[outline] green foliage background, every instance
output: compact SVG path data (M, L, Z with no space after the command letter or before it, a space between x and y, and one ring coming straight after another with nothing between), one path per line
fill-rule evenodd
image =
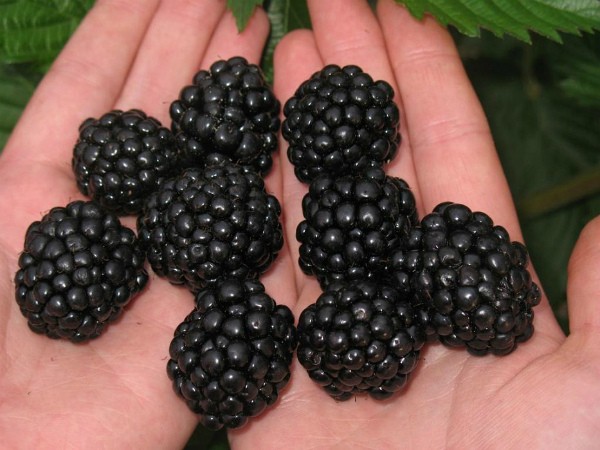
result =
M594 0L395 0L404 4L418 18L429 12L452 32L468 72L486 112L492 131L518 210L531 257L562 326L568 331L565 288L567 262L575 241L584 224L600 213L600 36L593 31L600 29L600 1ZM37 84L85 14L93 6L93 0L0 0L0 149L2 149L11 131ZM271 36L263 58L263 70L272 79L272 54L276 44L288 30L311 27L305 0L227 0L241 30L257 5L264 5L269 15L272 27ZM225 432L213 433L198 427L187 448L216 450L228 448Z

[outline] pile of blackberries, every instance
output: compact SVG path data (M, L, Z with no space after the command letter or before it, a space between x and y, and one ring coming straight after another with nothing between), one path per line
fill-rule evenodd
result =
M289 143L288 154L299 180L311 184L302 202L304 220L298 225L296 235L300 245L299 265L306 274L316 276L323 291L317 300L300 314L298 326L298 358L312 379L336 399L345 400L363 391L378 399L387 398L406 384L407 377L417 365L421 349L426 341L436 339L449 346L464 347L472 354L507 354L532 334L533 307L540 301L540 292L526 268L528 257L523 245L511 242L505 229L494 224L487 215L459 204L442 203L419 222L413 194L404 180L386 175L382 166L395 155L399 141L399 112L393 100L393 89L384 81L375 81L358 67L329 65L306 80L284 106L283 136Z
M17 304L34 332L78 342L98 337L147 283L146 258L156 274L188 289L195 299L194 308L174 331L166 370L176 392L200 418L201 423L212 429L239 427L274 403L289 380L294 350L312 379L340 401L362 392L383 400L404 387L419 361L421 349L428 340L437 339L448 346L465 347L473 354L507 354L533 333L533 308L541 295L527 270L528 255L523 245L511 242L505 229L494 224L487 215L453 203L442 203L419 221L414 196L405 180L387 175L382 167L395 156L400 142L399 113L392 88L386 81L375 81L358 67L328 65L304 82L284 106L285 121L279 122L280 105L258 67L237 56L198 72L170 106L170 130L140 110L114 111L82 122L71 162L78 189L91 199L54 208L28 228L15 279ZM269 296L258 278L269 268L283 246L280 203L266 189L263 178L270 170L280 125L297 178L310 185L302 203L304 219L297 227L301 269L318 280L323 293L301 313L296 330L292 311ZM120 223L118 215L137 215L137 235Z
M91 200L73 202L65 207L57 207L29 227L15 280L17 301L32 330L50 337L80 342L98 337L109 323L117 319L128 302L144 287L148 279L144 264L146 258L156 274L185 287L195 296L195 306L174 332L167 369L174 388L208 428L238 427L274 403L290 379L290 366L296 346L295 320L289 307L275 304L258 279L275 259L283 244L279 200L267 192L263 179L271 167L280 125L280 105L258 67L240 56L215 62L208 70L199 71L170 106L171 129L163 127L158 120L139 110L113 110L96 119L90 117L81 124L71 164L79 190ZM120 224L117 215L137 215L137 234Z
M212 429L239 427L274 403L290 379L290 366L296 345L294 318L289 308L275 303L258 279L274 260L283 244L279 201L267 192L262 178L271 168L271 154L276 148L280 106L258 67L239 57L217 62L194 76L192 84L183 88L178 99L171 104L170 111L178 155L179 173L163 182L157 190L148 196L137 222L138 235L153 270L173 283L185 286L196 296L196 306L177 328L170 346L167 372L175 391L200 418L202 424Z

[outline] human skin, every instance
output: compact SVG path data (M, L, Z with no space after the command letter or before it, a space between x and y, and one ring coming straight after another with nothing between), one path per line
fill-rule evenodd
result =
M168 105L199 68L207 68L213 61L240 54L257 64L267 37L269 24L263 10L257 10L244 33L238 34L224 1L99 0L39 86L0 157L0 272L0 435L6 448L130 448L165 449L184 447L198 420L173 392L165 370L169 344L175 328L193 307L192 294L153 275L146 290L129 305L124 315L99 338L81 346L30 333L15 301L12 281L27 226L52 207L83 197L77 190L69 164L80 121L115 108L140 108L168 125ZM427 346L406 390L384 402L364 397L337 403L311 381L298 362L293 364L291 380L276 404L243 428L228 432L232 449L445 448L591 448L600 442L600 253L600 220L596 219L583 229L569 264L568 290L570 333L567 338L560 329L545 296L535 310L535 335L507 357L478 357L437 344ZM394 87L402 115L401 129L403 140L397 158L385 168L388 174L404 178L413 189L421 216L441 201L456 201L485 212L510 232L512 240L523 240L513 203L485 117L448 33L429 18L419 22L391 0L381 0L374 15L365 0L308 0L314 30L293 31L276 47L274 90L284 102L303 80L327 63L359 65L376 79L386 80ZM273 267L261 278L273 299L292 308L296 316L321 293L316 280L303 274L297 266L298 248L294 230L302 217L300 203L307 187L295 178L282 141L280 152L266 181L268 189L282 201L285 245ZM134 218L123 218L132 227Z

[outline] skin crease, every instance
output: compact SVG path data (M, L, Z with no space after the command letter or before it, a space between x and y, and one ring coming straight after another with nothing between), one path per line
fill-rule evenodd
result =
M268 34L268 21L262 9L254 14L247 29L239 35L223 0L99 0L39 86L0 158L0 210L0 242L0 435L6 448L120 449L124 448L167 449L184 447L198 420L174 394L164 371L172 332L193 307L191 294L152 275L148 288L132 302L121 319L96 340L80 346L31 334L14 300L13 278L26 227L52 207L80 197L70 170L71 153L81 121L114 108L140 108L168 125L168 105L199 68L206 68L215 60L240 54L257 63ZM437 345L428 346L405 392L380 403L363 397L337 404L310 380L298 363L294 363L292 379L277 404L243 428L228 434L233 449L290 449L504 448L594 448L600 440L600 309L600 219L595 219L583 230L570 260L568 294L571 335L564 337L545 298L535 310L535 335L509 356L478 358ZM284 102L302 81L328 63L359 65L376 79L385 79L393 85L402 114L400 155L385 170L404 179L412 186L422 215L441 201L452 200L486 212L509 230L512 239L522 240L514 207L483 113L448 34L431 19L417 22L391 0L381 0L374 15L365 0L309 0L314 31L293 31L280 42L275 55L275 92ZM261 279L272 297L293 309L296 316L320 294L318 284L298 270L295 228L301 217L300 201L308 187L294 178L283 144L267 181L268 188L282 202L286 245L271 269ZM133 227L132 217L123 221Z

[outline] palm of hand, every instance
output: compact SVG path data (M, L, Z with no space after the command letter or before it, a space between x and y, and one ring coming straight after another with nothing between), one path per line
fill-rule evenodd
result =
M339 448L521 448L525 445L544 448L549 444L556 447L593 448L597 438L598 411L594 405L598 398L597 379L598 364L590 367L575 350L579 336L559 347L552 339L538 337L535 351L523 347L515 357L501 363L495 358L477 358L436 346L424 352L420 367L403 393L387 401L378 403L361 397L346 403L336 403L322 392L315 390L314 383L303 373L296 373L290 392L283 396L276 414L267 415L245 431L233 432L233 444L249 448L276 448L282 437L266 430L279 430L286 424L294 423L293 427L286 427L285 439L290 448L305 448L308 441L316 448L330 449ZM578 423L578 431L574 431L574 423Z
M597 439L599 412L593 405L600 393L597 388L598 354L592 345L594 316L581 305L571 313L572 333L566 341L548 305L546 301L534 310L536 334L508 357L476 357L435 344L427 347L405 391L381 403L363 397L338 404L316 387L298 363L289 391L283 396L276 412L260 418L246 429L229 433L233 446L253 448L275 448L281 441L280 435L267 430L285 430L285 444L291 448L418 448L510 448L527 446L593 446ZM429 211L441 201L452 200L489 212L496 222L507 226L513 239L521 240L516 217L483 116L448 36L430 22L415 24L406 13L388 1L379 1L377 20L369 14L367 6L361 2L326 4L309 0L314 33L296 32L281 44L275 55L276 70L275 87L280 98L288 98L300 82L326 63L372 65L381 79L398 81L404 116L401 155L387 169L388 173L406 179L414 191L421 213ZM595 284L588 282L589 272L578 271L593 262L588 245L598 231L597 222L585 233L573 258L570 298L582 298L598 291L598 276ZM299 294L295 312L297 316L309 304L315 301L320 292L315 280L308 280L296 271L296 283ZM289 182L284 189L284 205L298 204L307 187ZM301 212L288 211L287 224L290 229L302 219ZM301 55L304 66L301 74L293 64ZM476 170L465 176L465 169L475 166ZM293 175L283 166L284 177ZM579 424L578 432L573 431L573 423ZM453 86L445 92L443 86Z
M230 16L215 2L185 3L175 8L153 1L140 8L101 4L97 7L39 90L0 160L0 208L14 214L1 216L0 289L0 334L3 338L0 359L0 431L9 447L27 447L42 443L66 442L75 447L161 448L182 446L195 425L195 417L173 393L165 373L168 347L173 331L193 306L191 294L153 276L148 289L135 299L119 322L110 326L101 338L81 346L31 334L14 301L12 279L26 226L51 207L80 197L70 171L70 153L82 116L96 116L111 108L141 107L167 124L165 113L152 114L157 104L168 102L198 67L237 53L257 61L267 32L265 15L257 14L244 34L237 34ZM405 392L381 403L364 398L337 404L315 385L296 361L291 382L276 406L230 436L233 447L279 448L284 438L286 447L349 448L418 448L512 446L550 442L565 436L578 444L591 444L600 418L596 405L600 393L594 389L600 365L593 339L597 324L592 306L573 308L571 336L566 340L556 324L547 302L536 308L536 335L507 358L475 357L437 345L428 346ZM430 210L437 202L450 199L478 207L495 198L493 217L519 239L517 222L485 122L447 36L432 23L416 24L390 1L380 2L379 25L363 1L310 2L315 33L302 32L286 37L276 55L276 93L280 99L288 98L299 83L326 62L359 64L378 78L398 81L406 113L402 155L387 171L406 179L414 189L421 211ZM300 273L295 263L294 229L301 217L300 200L307 187L295 180L292 169L280 157L267 181L268 188L283 202L288 245L263 280L271 297L294 308L296 316L320 294L317 284ZM600 281L582 270L600 258L597 247L581 245L574 262L571 298L584 298L599 290ZM174 20L201 20L207 31L177 55L162 44L178 37ZM100 29L103 37L126 34L119 49L109 48L96 35ZM415 40L412 48L395 39L390 27L400 27ZM169 77L156 68L156 57L168 58L170 66L181 68ZM478 169L467 181L458 178L472 157ZM441 157L439 148L455 153L454 163L431 165ZM435 95L431 90L441 78L456 88ZM67 108L57 109L56 91L66 92ZM588 245L599 232L596 225L584 237ZM85 57L90 45L94 46L96 60ZM80 76L84 68L93 66L95 75ZM29 133L43 119L48 127ZM365 30L354 42L350 30ZM580 427L575 438L571 430L574 422ZM460 187L451 182L453 175L462 181ZM381 29L393 37L384 42ZM561 413L571 410L568 422ZM123 8L118 16L113 8Z
M85 344L76 345L69 342L52 340L29 331L14 299L11 268L16 267L16 259L21 249L26 224L18 218L13 225L4 224L3 229L11 231L3 236L0 256L2 263L3 295L0 329L4 337L4 345L0 360L3 390L0 413L0 432L17 440L5 442L10 448L29 448L41 442L66 442L82 448L92 443L110 442L112 433L119 433L123 445L152 447L161 436L170 434L168 429L191 432L194 424L187 411L179 409L180 401L174 396L165 371L168 347L174 328L193 307L193 298L191 294L160 279L150 280L151 287L134 299L121 318L109 326L100 338ZM63 172L51 176L52 169L39 167L43 178L53 185L51 203L40 207L42 197L18 181L22 195L19 202L39 211L32 217L41 218L41 212L59 204L56 199L79 198L72 178ZM0 206L8 210L15 205L14 199L2 194ZM14 172L17 180L28 180L30 167L22 174ZM158 423L150 431L142 427L143 423ZM29 428L33 422L40 425L32 432Z

